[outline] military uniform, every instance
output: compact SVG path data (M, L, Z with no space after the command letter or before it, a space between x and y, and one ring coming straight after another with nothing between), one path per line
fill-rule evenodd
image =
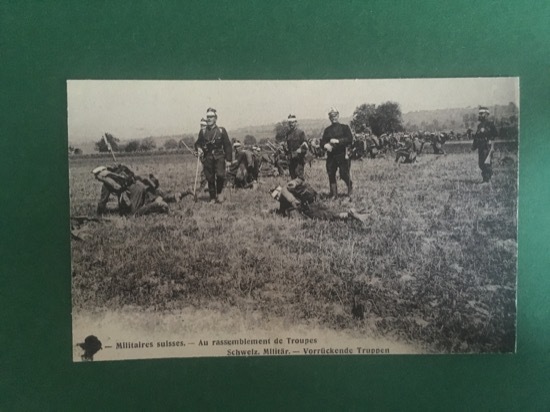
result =
M491 158L487 159L491 155L492 141L497 137L497 131L494 123L486 119L484 119L479 122L476 132L474 136L472 150L478 150L478 164L482 174L483 182L487 182L491 180L492 174Z
M346 125L338 123L334 123L325 129L321 141L321 146L324 147L328 144L332 145L332 150L327 152L326 169L328 176L332 195L337 195L336 171L339 170L340 177L346 184L348 188L348 193L351 193L352 183L350 173L350 161L346 153L347 149L353 142L353 136L350 128ZM331 139L337 139L339 143L333 144L330 143Z
M302 216L315 220L325 220L329 221L344 220L349 218L353 218L364 222L365 218L353 210L347 212L339 213L334 211L324 204L317 201L318 195L311 185L298 178L291 181L284 187L280 188L280 195L278 196L279 204L279 208L277 212L282 215L287 217Z
M100 201L98 204L97 214L102 214L107 212L107 203L111 194L113 194L117 197L118 205L118 210L121 215L142 215L152 213L165 213L169 210L167 203L172 202L177 202L183 197L191 192L177 193L161 190L158 179L152 174L147 177L143 177L136 175L127 167L123 165L118 165L108 168L102 167L96 168L93 172L97 180L103 182Z
M218 195L222 192L225 180L225 162L231 162L232 158L232 146L225 128L215 125L212 127L208 127L204 130L200 131L199 136L195 145L195 149L202 149L203 153L202 161L204 174L208 183L209 194L211 199L216 199Z
M149 189L151 188L141 181L138 180L128 187L126 191L121 195L120 202L120 211L121 215L129 215L140 216L155 213L168 213L168 204L159 196Z
M243 150L238 150L235 156L235 160L231 166L230 172L234 177L234 182L236 187L242 187L246 188L251 186L254 181L257 181L259 172L259 168L260 162L257 155L251 151L245 149Z
M297 178L304 179L305 153L298 153L297 151L302 148L302 144L307 143L305 132L298 128L295 128L287 132L285 137L288 161L290 162L288 166L291 179Z
M103 183L101 190L100 197L96 210L97 214L102 214L107 212L107 204L111 195L112 194L116 196L120 206L120 196L129 186L135 182L135 174L126 165L118 164L111 167L98 167L92 172L97 179Z
M444 138L439 134L435 134L433 137L432 143L433 153L436 154L445 154L444 149L443 151Z
M399 163L402 159L404 163L414 163L416 160L416 156L417 154L414 147L414 144L408 136L402 144L403 145L396 150L396 158L394 162Z

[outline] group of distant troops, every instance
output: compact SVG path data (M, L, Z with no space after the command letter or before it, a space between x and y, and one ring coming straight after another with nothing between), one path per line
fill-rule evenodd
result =
M285 216L300 215L315 219L328 220L352 219L363 221L367 218L353 210L341 213L335 212L320 202L317 191L306 181L304 173L307 153L326 153L326 168L329 184L329 197L338 197L337 172L347 188L347 196L352 197L353 187L350 171L351 159L366 154L373 158L381 151L391 148L395 154L397 163L414 163L427 141L431 143L434 153L444 155L443 146L448 136L434 133L427 135L419 133L382 135L377 137L368 132L355 139L349 126L339 122L339 112L334 108L330 109L328 116L331 123L324 131L319 142L308 141L303 130L297 127L296 115L288 115L287 126L282 146L272 146L272 156L265 155L257 145L247 149L238 141L229 139L226 129L217 125L217 110L208 108L205 119L201 119L201 129L194 146L197 161L202 163L202 176L199 191L206 187L211 203L224 203L223 192L228 180L235 188L256 188L262 163L272 163L281 175L287 167L291 180L285 186L272 189L269 193L280 203L277 212ZM107 204L112 194L117 198L118 206L117 210L120 214L137 216L168 211L168 203L180 201L183 197L197 193L197 177L194 189L176 193L163 191L158 180L152 173L145 177L139 176L126 166L119 164L111 167L99 166L92 171L96 179L103 183L96 213L103 214L108 212ZM497 135L494 123L488 120L489 110L485 107L479 107L479 123L474 137L472 150L478 150L478 163L484 183L490 181L492 174L491 162L493 142Z
M413 163L416 161L416 156L422 154L426 143L431 144L433 154L445 154L443 147L448 140L454 140L455 137L454 132L447 133L443 132L434 133L422 132L414 132L410 134L401 132L395 133L385 133L379 136L374 135L369 129L366 132L357 134L351 149L351 158L354 160L360 160L365 157L374 158L384 155L390 151L396 153L396 162Z

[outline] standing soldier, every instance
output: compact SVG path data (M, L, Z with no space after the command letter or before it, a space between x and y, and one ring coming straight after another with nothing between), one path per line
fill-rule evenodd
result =
M207 185L207 180L205 176L204 170L204 166L201 170L200 177L200 183L198 191L200 192L204 191L204 190ZM201 134L200 133L205 131L207 126L207 122L205 118L201 118L200 125L200 130L199 135Z
M493 142L497 135L497 131L494 123L488 120L489 112L488 108L480 106L478 118L479 122L476 133L475 133L473 142L472 151L478 149L478 163L484 183L490 181L492 176L492 167L491 162Z
M339 170L340 177L346 183L349 197L352 193L352 183L350 173L350 161L347 155L347 148L353 143L353 137L349 126L345 125L339 123L339 112L332 107L328 115L332 124L325 129L321 141L321 146L327 150L326 170L329 178L330 190L330 197L337 197L337 192L336 171Z
M289 171L291 179L299 178L303 180L304 176L305 157L307 150L307 143L306 136L303 130L297 128L297 121L296 116L292 114L288 116L288 130L285 135L285 140L289 163Z
M225 128L217 126L217 115L216 110L208 107L206 117L207 127L200 132L195 147L199 155L202 159L204 173L208 184L208 189L210 197L210 201L219 203L223 202L222 192L225 181L226 162L230 165L232 158L232 147Z

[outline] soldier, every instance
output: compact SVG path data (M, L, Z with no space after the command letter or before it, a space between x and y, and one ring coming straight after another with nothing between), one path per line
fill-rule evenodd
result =
M362 222L366 222L366 216L358 214L353 208L346 212L335 212L325 205L317 201L318 197L317 192L307 183L300 178L296 178L287 183L284 187L279 186L271 191L272 197L279 202L279 208L276 212L286 217L293 217L302 216L316 220L326 220L330 221L354 219Z
M366 139L366 143L367 149L366 149L370 157L373 159L378 155L381 147L380 142L381 140L385 138L386 134L383 134L379 140L376 135L369 133L368 132Z
M204 171L204 165L201 170L200 177L200 184L198 189L198 193L204 191L207 186L207 180ZM199 135L200 137L200 133L205 131L207 126L207 122L205 118L201 118L200 125L200 130Z
M353 136L350 127L339 123L339 112L335 108L331 108L328 115L332 124L324 130L321 141L321 145L327 152L326 168L329 180L331 197L337 197L337 192L336 171L339 170L340 177L346 183L349 197L352 193L352 183L350 173L350 161L347 154L347 150L353 141Z
M478 117L479 123L473 140L472 151L478 150L478 163L484 183L490 182L492 175L492 168L491 161L492 157L493 141L497 136L497 131L494 123L488 120L489 115L490 113L488 107L480 107Z
M230 167L230 172L234 177L234 183L235 187L244 188L253 188L257 181L259 170L259 160L255 152L243 148L242 144L238 141L233 144L235 151L235 159Z
M101 166L94 169L92 172L95 178L103 183L99 200L96 211L98 215L108 212L107 204L111 195L112 194L116 196L119 202L121 194L135 181L135 174L126 166L122 164L116 164L110 167Z
M399 143L400 147L396 148L396 156L395 163L401 163L401 162L410 164L416 162L417 153L415 149L414 143L411 139L409 135L404 135L403 142Z
M256 145L252 147L252 152L253 156L254 166L251 171L253 181L258 182L259 176L263 161L263 157L261 153L261 149L260 147Z
M304 176L305 156L308 150L306 136L303 130L302 130L297 127L297 120L295 115L290 114L288 117L288 129L285 135L285 140L287 155L289 163L289 173L292 180L298 177L303 180Z
M217 114L216 110L212 108L208 108L206 117L207 125L205 129L201 131L195 144L195 148L201 157L205 176L208 182L208 189L211 202L222 203L223 199L222 193L225 181L226 164L231 164L232 156L232 149L230 141L225 128L217 126Z
M431 142L434 154L445 154L445 152L443 149L443 145L446 141L445 137L443 133L433 133L432 141Z
M284 143L280 143L279 146L274 148L273 159L274 166L276 167L279 176L285 176L285 170L288 169L288 165L289 165L287 157L286 150L284 146Z
M424 144L425 146L425 142L422 138L421 140L418 134L415 134L413 140L413 149L417 155L421 155L423 150Z
M188 191L180 193L165 192L160 189L158 179L152 174L145 178L135 175L130 169L123 165L117 165L110 168L102 166L95 168L92 172L97 180L103 183L100 202L98 205L98 215L107 212L107 204L110 194L116 194L118 202L118 210L121 215L132 215L136 216L154 213L166 213L168 210L168 202L177 202L183 197L190 194Z

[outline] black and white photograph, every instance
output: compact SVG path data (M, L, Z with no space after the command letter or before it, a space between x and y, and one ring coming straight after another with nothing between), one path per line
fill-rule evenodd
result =
M287 80L68 80L67 87L73 358L74 362L188 357L515 353L516 341L518 159L520 89L518 77L463 78Z

